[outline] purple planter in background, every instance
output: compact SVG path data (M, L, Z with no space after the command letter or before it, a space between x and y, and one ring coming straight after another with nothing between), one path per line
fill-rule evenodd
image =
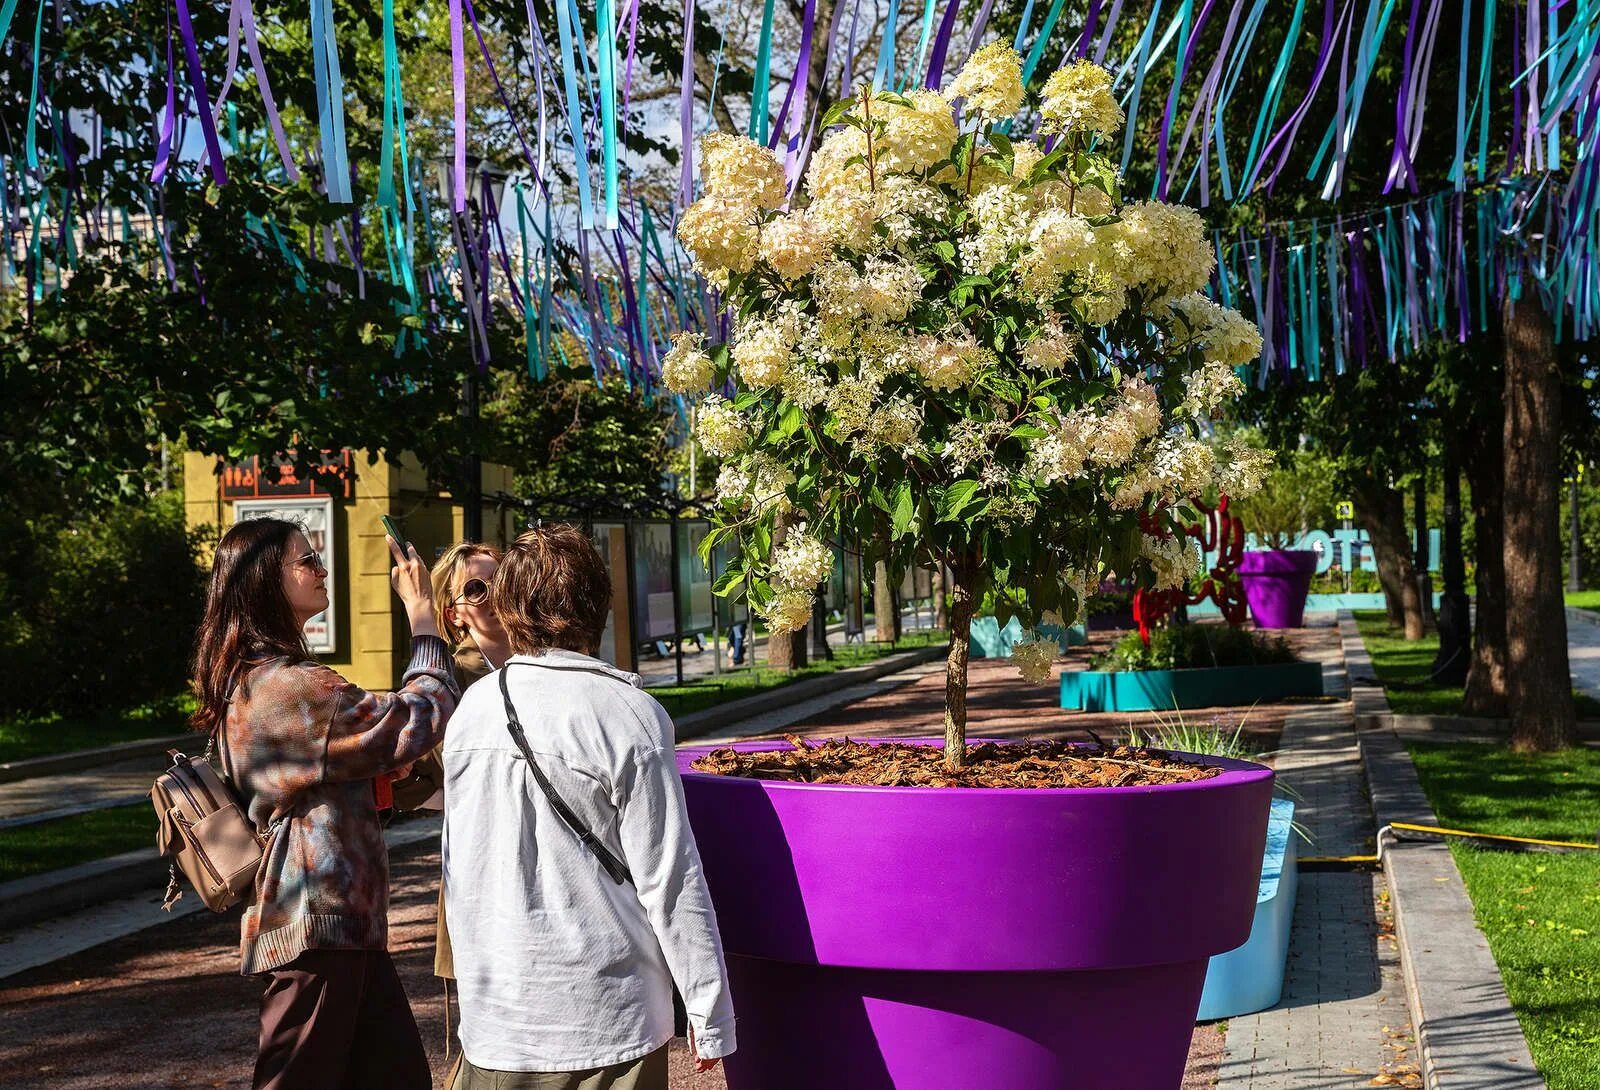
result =
M728 958L740 1048L725 1062L729 1090L1043 1090L1175 1090L1180 1084L1209 957L1241 945L1250 933L1270 806L1272 772L1251 763L1205 757L1226 770L1215 778L1181 785L1073 790L890 788L748 780L692 772L689 763L713 747L679 749L687 801ZM740 749L785 749L786 743L744 743Z
M1237 569L1252 618L1258 627L1268 629L1298 628L1303 626L1305 606L1311 582L1316 571L1318 556L1314 550L1266 550L1245 552Z

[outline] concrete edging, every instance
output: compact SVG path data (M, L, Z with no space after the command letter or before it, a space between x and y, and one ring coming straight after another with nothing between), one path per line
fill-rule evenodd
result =
M7 930L53 916L60 915L119 896L165 886L169 868L152 847L25 877L0 884L0 930Z
M10 782L42 776L85 769L146 756L163 755L170 748L182 748L197 737L191 732L182 735L139 740L107 746L8 762L0 763L0 783Z
M690 741L734 722L855 685L874 680L918 664L943 658L948 651L942 644L887 655L878 661L795 682L764 692L722 704L675 719L676 741Z
M1568 623L1578 623L1592 625L1600 625L1600 612L1581 608L1568 606L1564 608Z
M1532 1090L1544 1088L1486 939L1476 923L1472 904L1447 844L1402 842L1380 847L1394 911L1396 935L1423 1077L1430 1090ZM1359 744L1379 829L1395 821L1422 824L1437 824L1408 750L1397 731L1385 694L1375 681L1370 660L1350 613L1341 612L1338 625L1351 676Z

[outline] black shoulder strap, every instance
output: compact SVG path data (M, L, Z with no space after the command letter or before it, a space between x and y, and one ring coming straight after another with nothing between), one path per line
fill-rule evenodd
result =
M552 807L570 829L595 856L606 873L619 885L632 882L630 870L587 827L558 794L539 766L529 746L509 693L507 675L511 662L499 671L499 685L503 698L508 730L542 791Z

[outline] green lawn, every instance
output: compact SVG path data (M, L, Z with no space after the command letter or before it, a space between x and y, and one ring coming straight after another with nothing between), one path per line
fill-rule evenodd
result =
M1600 590L1586 590L1584 591L1567 591L1564 596L1566 605L1572 607L1600 611Z
M0 762L75 751L142 739L179 735L187 729L187 717L193 707L192 696L182 694L119 712L87 717L64 717L53 714L0 719Z
M1497 852L1452 843L1452 851L1537 1063L1551 1090L1589 1090L1600 1085L1600 852L1555 855ZM1552 754L1515 754L1506 749L1469 745L1414 744L1411 748L1423 785L1442 823L1449 828L1592 843L1600 826L1600 750L1578 749Z
M719 680L707 679L703 682L652 687L648 690L674 716L684 715L805 679L868 663L889 654L945 643L949 636L944 632L919 631L906 633L896 644L858 643L833 645L834 658L790 673L759 667L729 668Z
M46 822L0 830L0 881L6 881L155 845L156 816L147 802L135 805L96 811Z
M1430 686L1427 682L1438 647L1437 632L1430 631L1419 641L1406 641L1399 630L1390 625L1383 611L1356 611L1355 618L1379 681L1385 689L1391 709L1398 714L1436 715L1444 716L1461 715L1462 688ZM1574 697L1579 718L1600 718L1600 701L1576 692Z

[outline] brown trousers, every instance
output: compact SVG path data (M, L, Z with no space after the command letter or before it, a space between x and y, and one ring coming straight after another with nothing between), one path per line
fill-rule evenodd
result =
M267 972L260 1014L260 1034L253 1086L257 1090L431 1090L432 1076L414 1017L390 955L385 951L349 950L311 950L281 968Z
M668 1046L662 1047L640 1059L600 1068L568 1072L502 1072L476 1067L460 1055L446 1082L446 1090L668 1090Z

